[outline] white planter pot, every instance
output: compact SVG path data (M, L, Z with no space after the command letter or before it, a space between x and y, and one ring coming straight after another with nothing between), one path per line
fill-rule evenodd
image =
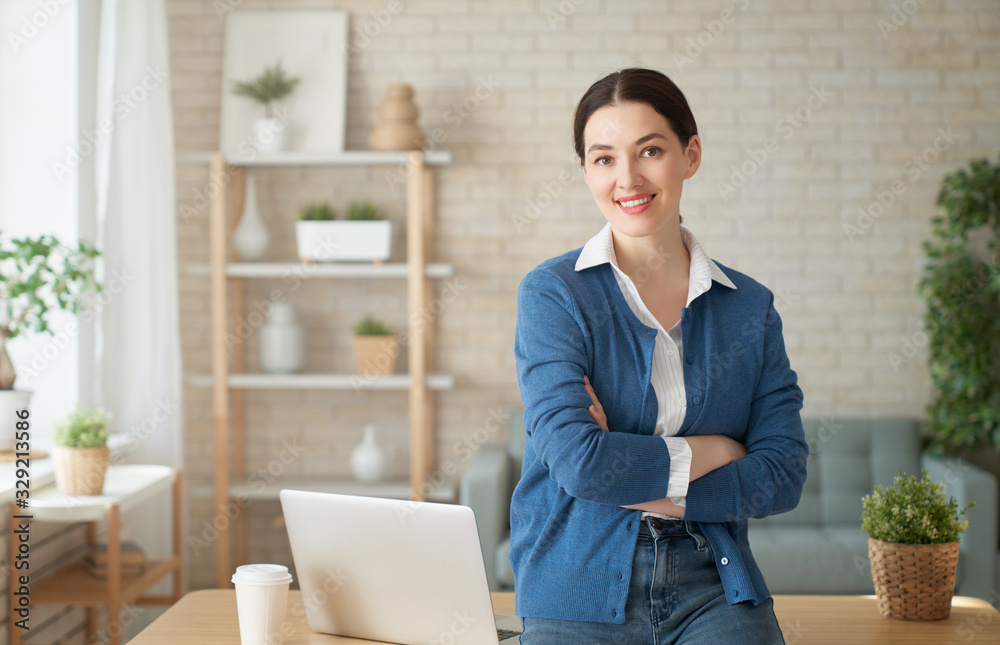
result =
M304 365L304 331L298 322L294 305L287 303L275 303L273 307L267 323L260 328L260 362L264 371L272 374L297 373L301 371Z
M16 415L17 411L30 410L30 399L33 392L17 390L0 390L0 452L13 449L15 442L16 423L21 420ZM32 421L29 416L28 421Z
M311 261L384 261L389 259L391 251L392 223L387 221L300 221L295 224L299 259Z
M263 153L276 153L284 151L286 139L287 124L278 118L273 117L269 118L259 118L254 120L253 125L253 144L256 150Z

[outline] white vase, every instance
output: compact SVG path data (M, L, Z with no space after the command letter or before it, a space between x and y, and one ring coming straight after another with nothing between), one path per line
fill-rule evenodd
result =
M295 306L289 303L274 303L267 322L260 330L260 360L262 368L265 372L276 374L296 373L301 371L304 365L304 332L297 320Z
M268 154L282 152L285 148L287 124L278 118L271 117L269 118L259 118L254 120L253 125L253 145L257 151Z
M20 420L16 413L28 410L30 415L30 399L33 392L18 390L0 390L0 451L10 450L14 448L16 439L15 435L16 429L16 423ZM32 418L29 416L27 420L31 427L34 427Z
M350 458L350 464L353 475L358 482L364 484L376 484L382 481L385 469L386 459L384 454L376 440L374 427L369 425L364 428L364 437L361 443L353 449Z
M257 202L255 177L248 174L246 178L246 191L243 212L241 219L233 234L233 246L242 261L258 261L264 258L269 244L269 235L261 217Z

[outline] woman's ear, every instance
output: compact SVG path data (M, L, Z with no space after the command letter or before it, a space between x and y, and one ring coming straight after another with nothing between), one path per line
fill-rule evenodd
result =
M688 142L684 152L688 160L688 167L683 178L685 179L692 177L700 166L702 151L699 135L692 135Z

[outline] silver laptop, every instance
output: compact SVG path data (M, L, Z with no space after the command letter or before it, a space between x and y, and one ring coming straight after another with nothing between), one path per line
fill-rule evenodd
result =
M310 629L317 632L410 645L456 644L492 645L517 643L521 620L511 615L494 615L473 511L465 506L288 490L280 491L280 500Z

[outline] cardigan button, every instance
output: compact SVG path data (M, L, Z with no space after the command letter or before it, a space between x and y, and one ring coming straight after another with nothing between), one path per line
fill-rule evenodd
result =
M693 399L694 404L700 404L701 400L701 398L697 396L696 395Z
M689 357L686 357L686 362L689 364L693 364L693 359L691 356L687 356Z

